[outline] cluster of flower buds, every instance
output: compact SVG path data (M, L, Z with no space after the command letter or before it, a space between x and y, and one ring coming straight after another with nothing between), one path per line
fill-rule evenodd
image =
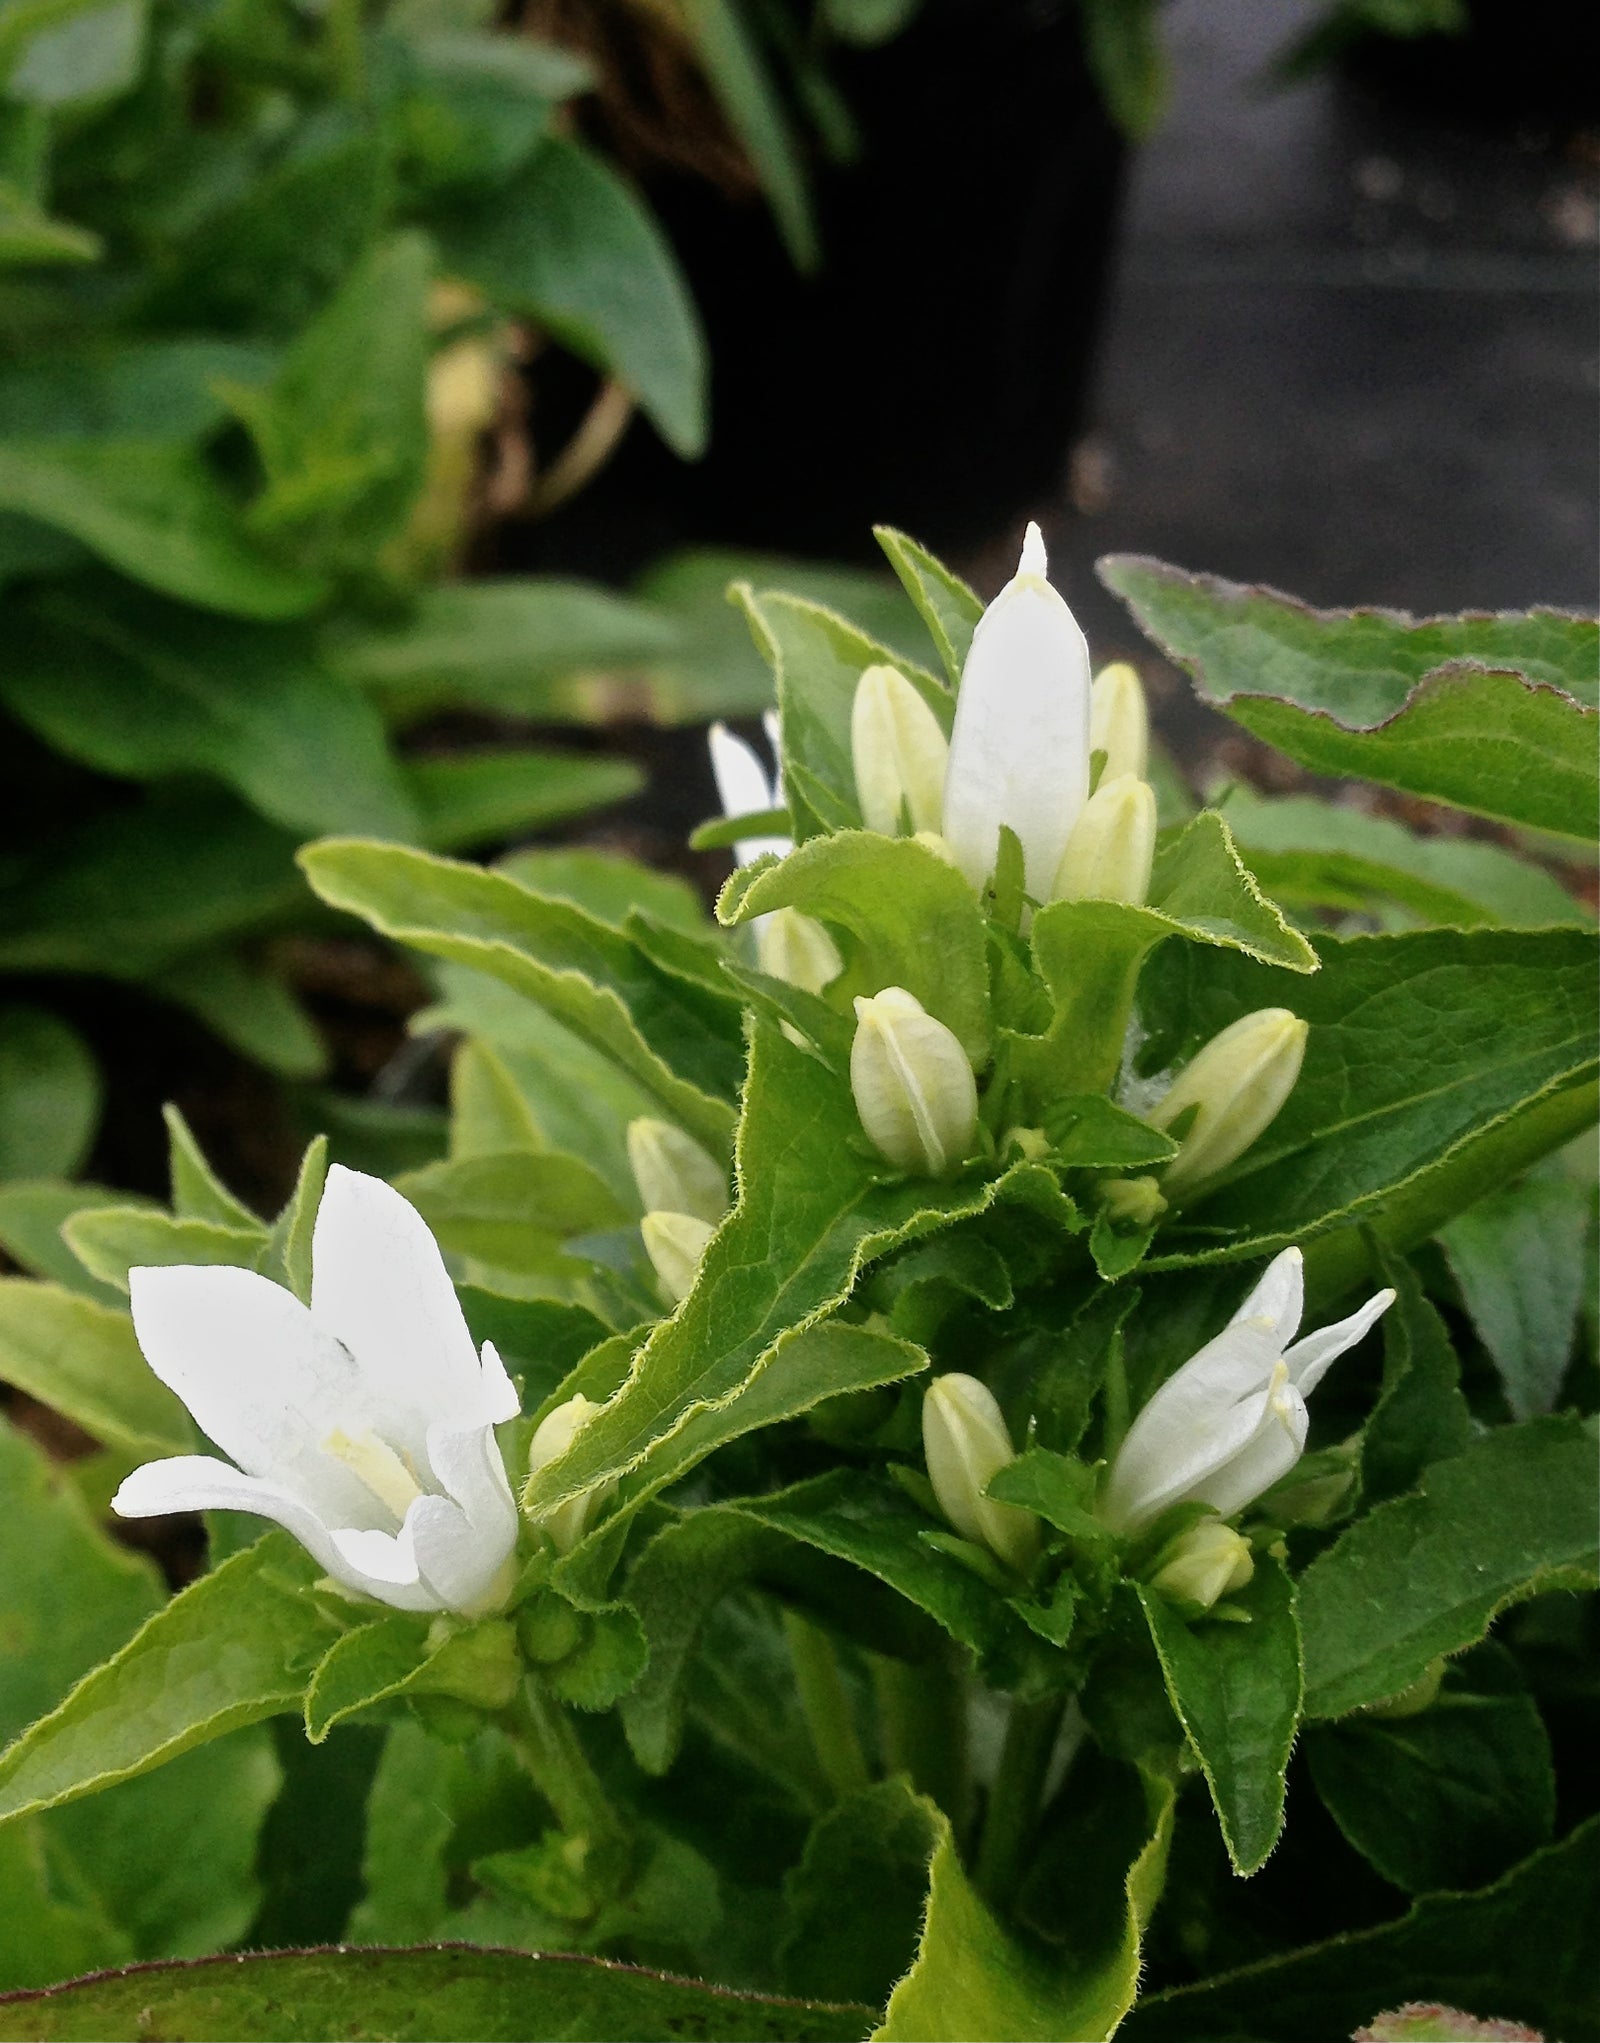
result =
M857 1023L850 1059L851 1086L864 1131L882 1156L897 1168L913 1175L939 1178L954 1170L969 1154L977 1127L978 1101L973 1069L956 1035L904 988L890 987L870 998L858 997L854 1003Z
M705 1248L729 1208L727 1173L697 1141L672 1124L650 1117L639 1117L629 1124L626 1140L630 1165L644 1210L640 1234L666 1300L674 1306L689 1294Z

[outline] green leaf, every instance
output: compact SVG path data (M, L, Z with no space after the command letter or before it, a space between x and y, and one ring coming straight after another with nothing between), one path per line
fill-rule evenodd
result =
M1205 1981L1151 1995L1132 2013L1124 2033L1128 2043L1233 2043L1242 2036L1343 2036L1369 2021L1376 2010L1422 1999L1492 2009L1497 2017L1529 2023L1550 2034L1578 2037L1592 2032L1592 1968L1582 1939L1571 1934L1571 1925L1589 1918L1600 1898L1600 1821L1591 1818L1560 1843L1533 1856L1494 1886L1475 1894L1448 1894L1420 1901L1402 1919L1345 1935Z
M96 262L104 251L101 237L68 221L55 218L9 183L0 182L0 266L71 265Z
M178 1107L168 1102L161 1111L168 1135L171 1202L175 1217L208 1222L224 1228L240 1228L253 1232L262 1226L257 1215L222 1184L207 1161Z
M958 688L971 637L984 608L982 602L972 590L916 541L889 526L874 527L874 534L926 626L938 650L952 689Z
M0 1881L7 1901L0 1923L0 1992L44 1986L63 1975L128 1962L132 1946L53 1851L41 1825L17 1822L0 1831ZM7 2002L0 2000L0 2021L4 2020Z
M214 1222L176 1217L142 1207L112 1206L78 1212L64 1225L63 1236L90 1274L126 1293L130 1269L145 1265L190 1264L260 1268L268 1245L267 1229L258 1221L248 1228L223 1226Z
M1301 1651L1293 1585L1280 1562L1262 1553L1249 1586L1228 1599L1228 1608L1248 1614L1249 1625L1206 1620L1191 1625L1151 1589L1137 1591L1174 1708L1205 1774L1234 1870L1243 1877L1257 1871L1273 1850L1282 1827L1286 1771L1299 1720L1302 1689Z
M48 107L65 106L127 92L138 78L146 32L147 8L138 0L23 0L10 10L0 51L0 71L8 99Z
M722 113L738 138L767 197L791 259L802 273L816 269L820 253L804 164L782 98L769 71L761 40L731 0L684 0L684 24Z
M433 849L452 851L520 835L629 798L644 786L644 775L632 761L534 750L488 752L408 761L404 775L422 821L422 836Z
M1224 797L1225 815L1237 843L1263 887L1295 909L1320 908L1340 913L1372 911L1376 904L1391 904L1424 921L1468 928L1486 923L1525 927L1591 923L1592 919L1554 876L1496 846L1473 838L1415 834L1393 819L1308 796L1266 799L1236 785Z
M1051 1101L1044 1118L1044 1126L1062 1167L1102 1170L1134 1170L1167 1161L1176 1154L1178 1145L1158 1130L1099 1094L1069 1095Z
M0 1378L69 1418L106 1444L137 1454L187 1453L195 1446L193 1429L182 1403L151 1372L137 1344L129 1315L59 1286L20 1278L0 1278Z
M428 298L433 256L426 236L413 231L391 235L367 254L285 354L272 383L261 389L235 385L229 396L253 436L265 486L248 510L248 526L294 558L325 571L360 570L404 523L423 480L429 444L424 405L428 341Z
M1587 839L1597 832L1597 798L1592 756L1600 629L1594 621L1550 610L1423 619L1382 611L1317 611L1274 592L1195 575L1137 556L1109 556L1098 565L1102 580L1127 603L1148 635L1194 677L1204 698L1317 773L1355 775L1499 819Z
M345 2043L378 2032L398 2043L450 2034L496 2043L560 2036L574 2043L614 2043L615 2037L671 2035L726 2043L855 2043L872 2014L868 2008L819 2006L666 1977L633 1967L575 1955L537 1955L458 1947L401 1951L344 1950L259 1954L153 1968L74 1983L0 2007L0 2035L49 2043L94 2033L136 2033L141 2010L158 2009L161 2032L174 2043L205 2037L215 2043L258 2036L293 2012L294 2034L308 2043Z
M294 840L218 791L184 785L163 791L135 807L113 810L61 838L46 842L0 904L0 969L104 973L135 979L163 969L205 944L273 919L305 898L292 863Z
M1361 1433L1359 1463L1362 1502L1373 1504L1412 1490L1428 1466L1466 1450L1478 1433L1461 1388L1459 1362L1442 1319L1424 1295L1419 1280L1408 1263L1389 1252L1379 1252L1382 1277L1398 1292L1395 1303L1383 1317L1384 1379L1383 1393Z
M675 453L690 459L702 452L706 436L706 359L698 317L669 245L634 193L602 159L572 139L550 136L525 167L493 194L438 223L447 267L475 282L496 305L533 321L636 397Z
M286 1534L274 1531L180 1593L110 1659L80 1681L60 1705L0 1754L0 1820L63 1804L148 1771L230 1730L299 1706L311 1669L330 1641L331 1623L302 1591L318 1578L315 1564Z
M103 1091L100 1074L91 1052L74 1029L47 1011L26 1005L0 1006L0 1179L70 1175L84 1160L99 1120Z
M92 1183L20 1180L0 1185L0 1246L21 1270L123 1312L123 1298L116 1288L90 1276L60 1236L63 1224L77 1212L106 1206L129 1196Z
M1166 103L1169 81L1158 0L1087 0L1084 9L1085 44L1095 81L1117 125L1133 140L1144 140L1158 124Z
M512 1272L556 1274L564 1264L563 1245L572 1237L619 1226L629 1217L594 1170L577 1157L522 1149L450 1159L401 1176L395 1184L419 1211L446 1250Z
M974 895L959 872L938 854L909 838L895 840L863 831L847 831L806 843L776 866L757 864L734 874L717 905L720 920L735 926L777 908L793 905L824 921L839 940L846 971L825 990L829 1003L847 1013L854 995L879 993L885 985L901 985L953 1031L976 1067L986 1060L990 1038L985 926Z
M470 703L551 723L593 723L614 701L629 705L637 688L642 711L648 709L640 668L675 651L680 636L674 623L655 608L595 585L551 576L479 579L422 590L404 622L359 628L347 624L325 641L325 655L339 672L369 691L378 692L394 714L415 717L450 703Z
M34 357L0 372L0 439L30 441L119 440L142 435L173 441L198 439L214 431L228 413L215 387L220 380L261 380L271 373L273 352L254 343L212 338L119 339L113 344Z
M1427 1469L1418 1493L1384 1503L1350 1528L1308 1567L1298 1586L1306 1675L1306 1714L1313 1718L1336 1717L1397 1694L1421 1676L1435 1658L1477 1642L1500 1611L1548 1588L1592 1586L1596 1571L1596 1475L1594 1444L1587 1426L1573 1418L1548 1418L1494 1431L1461 1454Z
M1137 1994L1142 1936L1160 1890L1172 1820L1172 1796L1168 1789L1150 1812L1153 1824L1124 1877L1125 1908L1118 1938L1087 1967L1058 1968L1005 1931L974 1892L960 1864L946 1818L929 1808L936 1841L930 1861L928 1905L916 1961L896 1988L871 2043L960 2043L960 2038L1009 2037L1024 2043L1057 2043L1064 2037L1099 2043L1117 2030Z
M418 836L418 820L376 711L346 681L318 664L303 633L203 615L126 592L100 592L91 604L56 596L41 603L37 618L21 617L0 669L0 696L12 712L52 746L100 771L143 780L193 772L216 776L274 822L303 833L343 828L408 839ZM74 676L70 690L60 686L64 671Z
M1481 1190L1474 1144L1493 1134L1532 1144L1519 1161L1556 1146L1592 1115L1582 1096L1594 1070L1593 938L1578 931L1481 931L1317 940L1322 970L1292 982L1228 954L1169 945L1149 966L1139 990L1144 1017L1181 1016L1187 1042L1196 1045L1238 1016L1264 1006L1287 1004L1311 1024L1305 1062L1288 1104L1252 1149L1160 1237L1157 1266L1179 1245L1198 1257L1258 1254L1342 1227L1334 1242L1313 1252L1307 1268L1330 1294L1357 1279L1367 1257L1352 1229L1364 1218L1397 1249L1413 1246ZM1472 1165L1470 1185L1451 1175L1457 1161ZM1550 1131L1539 1115L1550 1104Z
M696 889L680 876L648 867L636 860L574 845L557 848L523 848L500 860L497 868L537 893L568 902L619 932L630 935L639 919L690 935L709 935L712 925Z
M233 506L198 455L185 445L130 440L0 446L0 509L19 512L66 533L131 578L172 597L235 616L268 620L304 615L323 599L327 585L318 577L276 563L246 540Z
M1488 1644L1446 1670L1438 1700L1419 1714L1312 1726L1306 1741L1311 1774L1319 1794L1349 1841L1392 1883L1408 1893L1459 1891L1484 1885L1551 1840L1555 1815L1555 1785L1549 1742L1538 1707L1524 1689L1511 1656Z
M509 1625L494 1620L464 1629L435 1626L425 1614L386 1612L342 1635L319 1663L304 1696L305 1733L313 1744L321 1744L339 1723L375 1705L405 1694L442 1694L501 1707L510 1701L523 1669Z
M1585 1255L1594 1201L1593 1188L1556 1176L1533 1176L1521 1184L1493 1190L1442 1229L1440 1241L1475 1328L1498 1371L1512 1415L1521 1420L1554 1408L1570 1358L1583 1294Z
M884 662L898 667L918 689L947 729L954 710L950 694L935 678L821 604L786 593L758 593L745 583L731 592L748 617L752 635L773 672L782 727L785 788L796 839L802 842L825 832L860 828L861 819L856 795L851 738L851 718L857 683L866 667Z
M242 948L220 945L189 953L151 977L151 990L191 1012L223 1041L248 1058L283 1077L304 1080L324 1075L329 1055L317 1026L283 980Z
M507 877L390 847L336 840L306 849L301 860L316 892L333 905L361 916L395 940L499 976L580 1032L661 1102L669 1116L714 1150L725 1150L734 1120L728 1100L738 1081L740 1056L721 1014L648 962L635 946L606 926L563 903L534 894Z
M264 1274L284 1284L304 1305L310 1302L312 1275L312 1250L315 1221L326 1179L329 1144L326 1136L318 1135L307 1147L302 1158L293 1192L273 1226L268 1254L263 1266Z

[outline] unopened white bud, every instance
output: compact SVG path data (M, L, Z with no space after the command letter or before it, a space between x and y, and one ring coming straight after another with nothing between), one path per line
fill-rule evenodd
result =
M681 1302L693 1287L701 1258L716 1228L695 1215L677 1211L652 1211L645 1214L641 1222L642 1241L660 1283L662 1293L673 1306Z
M891 665L875 665L864 670L856 687L852 712L852 753L858 804L867 830L897 836L906 813L912 831L939 831L942 817L944 780L948 762L949 744L934 712L909 680Z
M1129 774L1104 779L1085 806L1071 834L1054 882L1052 898L1066 900L1104 900L1142 906L1148 893L1157 834L1157 811L1154 793L1149 784Z
M956 1035L906 990L893 986L870 998L858 997L854 1003L858 1024L851 1050L851 1084L863 1128L878 1151L899 1169L921 1176L941 1177L961 1163L970 1148L976 1128L978 1107L974 1073Z
M1254 1557L1248 1540L1218 1517L1202 1519L1182 1534L1166 1562L1153 1577L1150 1586L1158 1593L1196 1615L1208 1611L1223 1597L1245 1588L1254 1575Z
M1106 755L1100 776L1102 784L1125 775L1143 778L1148 766L1148 709L1140 677L1131 665L1119 662L1107 666L1094 680L1091 692L1090 750Z
M758 918L756 933L757 961L762 972L810 993L819 993L843 972L844 963L835 941L822 923L794 907L780 907Z
M1244 1016L1210 1040L1180 1074L1166 1095L1145 1117L1156 1128L1167 1129L1191 1106L1199 1109L1175 1159L1166 1168L1161 1187L1169 1199L1189 1193L1243 1155L1270 1125L1295 1087L1305 1052L1309 1025L1286 1009L1270 1008Z
M683 1212L715 1226L725 1214L729 1205L727 1172L698 1142L676 1126L651 1117L639 1117L629 1124L626 1137L628 1159L644 1209Z
M1156 1179L1148 1175L1103 1182L1099 1188L1099 1198L1112 1223L1134 1229L1150 1228L1167 1211L1168 1203Z
M531 1478L565 1453L601 1406L579 1392L546 1415L534 1432L528 1453L528 1473ZM560 1552L568 1552L579 1543L600 1509L616 1488L615 1480L600 1484L560 1504L538 1521Z
M938 1504L953 1527L965 1538L983 1546L1019 1573L1026 1571L1038 1551L1040 1522L1027 1511L991 1500L984 1493L991 1479L1016 1457L1000 1406L986 1386L973 1376L953 1372L939 1376L925 1394L922 1411L922 1433L928 1473Z

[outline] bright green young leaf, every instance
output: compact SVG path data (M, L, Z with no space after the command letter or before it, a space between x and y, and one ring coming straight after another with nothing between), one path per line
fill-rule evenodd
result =
M34 862L0 902L0 969L82 972L137 978L164 969L205 944L273 920L305 898L293 865L294 840L217 789L183 786L163 790L136 807L112 810L39 849Z
M795 906L824 922L840 943L846 971L826 990L830 1003L845 1009L856 994L875 994L888 985L902 986L957 1035L971 1062L982 1067L990 1041L988 979L984 923L971 889L953 865L913 839L892 839L863 831L848 831L806 843L777 866L753 866L736 873L719 900L718 914L732 926L783 906Z
M404 775L421 818L422 836L432 849L454 851L548 827L595 808L605 807L638 793L645 781L638 767L626 760L544 751L500 751L420 759L407 763Z
M1497 1368L1513 1417L1521 1419L1551 1410L1557 1402L1572 1350L1583 1291L1585 1256L1594 1203L1593 1188L1563 1177L1538 1175L1515 1185L1494 1189L1442 1229L1440 1240L1475 1329Z
M1347 2037L1383 2009L1423 1999L1492 2011L1499 2019L1526 2022L1549 2036L1580 2037L1592 2031L1592 1966L1584 1938L1572 1935L1572 1925L1590 1918L1600 1897L1600 1820L1590 1819L1559 1843L1534 1855L1493 1886L1473 1894L1450 1893L1420 1901L1402 1918L1190 1985L1154 1994L1139 2002L1123 2033L1128 2043L1233 2043L1242 2036Z
M396 1186L417 1207L445 1249L504 1270L555 1274L564 1263L563 1244L572 1237L620 1226L628 1216L598 1174L578 1157L523 1149L453 1158L398 1177Z
M221 1227L253 1231L263 1226L256 1215L221 1183L202 1152L177 1105L167 1103L162 1111L168 1137L172 1212L179 1218L203 1221Z
M409 840L420 834L417 817L377 713L347 681L318 664L302 631L268 629L121 592L103 595L91 606L49 598L36 617L19 617L0 672L0 697L17 717L58 750L103 772L144 780L186 772L215 776L284 828L306 833L341 828ZM70 690L60 686L63 670L74 676Z
M574 2043L613 2043L618 2036L673 2035L726 2043L856 2043L872 2010L765 1997L575 1955L538 1955L458 1947L404 1951L279 1952L209 1960L87 1980L0 2006L0 2035L49 2043L90 2033L136 2033L141 2010L157 2009L164 2036L230 2043L281 2028L291 2009L298 2043L350 2043L379 2031L395 2043L451 2035L505 2043L560 2036Z
M337 1724L359 1712L403 1694L448 1694L503 1707L514 1693L522 1668L509 1627L498 1620L436 1636L426 1614L387 1612L343 1634L320 1661L305 1692L305 1732L314 1744L321 1744Z
M181 1403L151 1372L140 1351L126 1309L114 1309L58 1285L19 1278L0 1278L0 1378L74 1421L105 1444L136 1453L183 1453L194 1447L193 1427Z
M446 267L476 283L495 304L534 322L635 396L674 451L689 459L703 451L706 434L706 360L699 319L668 243L629 187L603 160L573 139L552 136L508 183L440 224Z
M323 651L336 670L381 697L393 715L412 718L449 703L470 703L551 723L590 723L612 703L631 704L640 668L675 652L680 635L672 620L653 607L595 585L551 576L475 579L421 590L403 622L330 632Z
M1228 1600L1227 1609L1247 1612L1249 1625L1205 1619L1191 1625L1151 1589L1138 1593L1176 1713L1203 1768L1235 1872L1245 1876L1257 1870L1271 1853L1282 1827L1286 1769L1298 1726L1302 1688L1301 1652L1293 1586L1282 1565L1266 1553L1257 1557L1252 1583Z
M1236 842L1263 887L1293 908L1370 913L1375 906L1392 904L1423 921L1467 928L1488 923L1512 926L1589 925L1592 919L1552 874L1494 845L1471 838L1416 834L1393 819L1308 796L1267 799L1236 785L1225 794L1223 810Z
M170 596L230 615L266 620L303 616L323 599L327 585L318 577L274 562L245 538L237 513L198 455L186 446L161 441L91 440L71 445L10 445L0 448L0 509L18 512L65 532L133 579Z
M263 1272L275 1281L283 1283L302 1303L310 1304L313 1230L327 1174L329 1145L326 1136L318 1135L305 1149L291 1196L274 1223Z
M712 925L696 889L680 876L648 867L635 860L577 846L523 848L498 861L498 869L536 892L568 902L623 934L630 934L637 918L691 935L708 935Z
M45 1180L18 1180L0 1185L0 1247L22 1271L116 1309L120 1313L125 1311L123 1296L116 1288L90 1276L62 1238L61 1230L66 1221L80 1211L105 1207L129 1196L92 1183Z
M715 1150L726 1148L734 1118L729 1100L738 1079L739 1055L722 1014L650 964L626 938L563 903L538 896L504 876L393 848L337 839L305 850L302 861L315 890L333 905L363 916L392 939L499 976L579 1031L657 1098L672 1118Z
M70 1175L83 1162L100 1117L103 1082L91 1051L73 1028L49 1012L28 1005L0 1006L0 1180Z
M1412 1894L1473 1889L1485 1885L1551 1840L1555 1816L1555 1784L1549 1741L1538 1707L1522 1686L1514 1661L1503 1650L1487 1644L1447 1669L1438 1699L1421 1713L1393 1718L1371 1717L1312 1727L1306 1739L1310 1770L1319 1794L1350 1842L1393 1884Z
M1593 838L1597 819L1593 759L1600 628L1591 620L1550 610L1423 619L1382 611L1317 611L1277 593L1186 572L1139 556L1109 556L1098 565L1102 580L1127 602L1147 634L1194 677L1203 695L1261 737L1319 773L1357 775L1478 813L1575 837Z
M1477 1642L1500 1610L1550 1588L1592 1586L1596 1580L1597 1510L1600 1492L1590 1427L1573 1418L1548 1418L1494 1431L1459 1455L1428 1468L1418 1493L1386 1502L1352 1526L1308 1567L1298 1586L1308 1717L1337 1717L1397 1694L1421 1676L1434 1659Z
M1125 1902L1120 1936L1089 1967L1057 1969L1034 1948L1021 1945L1001 1926L973 1890L957 1856L947 1819L935 1811L929 1816L936 1839L930 1861L928 1904L916 1961L895 1990L871 2043L962 2043L962 2038L1009 2037L1024 2043L1059 2043L1063 2037L1098 2043L1115 2033L1137 1993L1142 1935L1160 1891L1173 1813L1170 1789L1151 1811L1151 1829L1123 1879Z
M874 534L934 641L952 688L958 687L973 632L984 608L976 594L919 543L889 526L874 527Z
M334 1636L331 1622L303 1592L319 1575L315 1564L285 1533L273 1532L182 1591L111 1658L79 1682L60 1705L0 1754L0 1820L66 1803L140 1774L229 1731L299 1705L313 1667Z
M267 1229L258 1222L249 1227L225 1226L206 1220L182 1218L136 1206L113 1206L78 1212L64 1225L63 1237L91 1275L126 1292L130 1269L144 1265L173 1264L229 1265L259 1269L268 1247Z
M68 221L51 216L9 182L0 182L0 266L73 265L96 262L104 250L101 237Z
M1204 1194L1159 1238L1156 1265L1180 1253L1232 1258L1305 1242L1339 1224L1357 1257L1354 1268L1328 1263L1328 1289L1356 1281L1365 1254L1351 1229L1369 1216L1379 1235L1401 1250L1434 1232L1442 1219L1477 1196L1484 1182L1458 1183L1452 1172L1457 1158L1476 1160L1473 1145L1492 1134L1528 1144L1518 1162L1556 1146L1585 1122L1584 1090L1594 1071L1593 938L1579 931L1478 931L1317 940L1322 970L1294 981L1224 952L1167 945L1141 980L1140 1001L1147 1026L1181 1026L1183 1047L1194 1046L1245 1012L1287 1004L1311 1024L1304 1065L1292 1095L1269 1129L1210 1193Z

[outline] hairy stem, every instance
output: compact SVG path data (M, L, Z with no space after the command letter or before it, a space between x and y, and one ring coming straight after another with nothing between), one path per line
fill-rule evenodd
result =
M964 1829L970 1796L965 1701L960 1673L952 1657L943 1663L915 1665L876 1656L871 1663L888 1770L908 1774L914 1787L934 1800L949 1817L958 1834Z
M504 1728L526 1770L567 1834L601 1840L620 1838L625 1830L588 1758L565 1710L531 1674L503 1719Z
M1014 1701L981 1836L975 1874L979 1892L998 1913L1008 1911L1021 1876L1024 1854L1037 1824L1045 1781L1066 1701L1060 1697L1049 1697L1037 1702Z

